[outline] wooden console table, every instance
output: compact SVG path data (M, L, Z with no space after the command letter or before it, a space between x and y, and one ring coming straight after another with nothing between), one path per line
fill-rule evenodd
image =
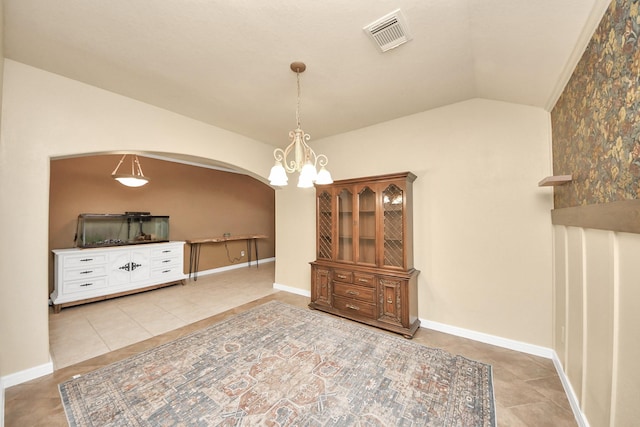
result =
M202 244L219 243L233 241L246 240L247 245L248 265L250 268L252 259L251 254L251 242L254 242L256 265L258 269L258 254L257 239L267 238L267 235L258 234L254 235L251 235L241 235L221 236L217 237L186 240L186 243L190 245L190 254L189 277L190 280L192 273L194 277L194 281L197 281L197 277L200 254L200 248Z

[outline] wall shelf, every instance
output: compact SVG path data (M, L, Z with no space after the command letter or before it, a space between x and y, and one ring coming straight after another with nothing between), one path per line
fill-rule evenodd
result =
M565 184L572 181L572 175L558 175L554 176L548 176L541 180L538 184L539 187L546 186L556 186Z

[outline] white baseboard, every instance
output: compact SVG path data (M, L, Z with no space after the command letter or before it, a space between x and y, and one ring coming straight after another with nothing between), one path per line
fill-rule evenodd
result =
M246 262L242 262L244 263L235 264L208 270L205 270L197 272L198 277L222 272L241 268L245 268L250 267ZM258 265L263 264L269 262L275 262L275 257L270 258L260 259ZM255 260L252 260L251 267L256 266ZM189 274L185 275L185 279L188 279L188 275ZM193 279L193 272L192 277Z
M36 366L28 369L4 376L5 377L0 378L0 382L2 385L3 389L35 379L40 377L46 375L50 374L54 372L53 363L51 360L49 362L42 365Z
M310 297L310 290L306 290L298 288L288 286L276 283L273 283L273 288L277 290L285 291L291 293L307 297Z
M565 373L562 365L555 351L554 350L552 360L559 376L566 394L579 427L589 427L589 424L585 415L582 411L577 397Z
M522 342L475 331L448 325L433 321L420 319L422 327L477 341L525 353L550 359L552 359L554 351L552 349Z

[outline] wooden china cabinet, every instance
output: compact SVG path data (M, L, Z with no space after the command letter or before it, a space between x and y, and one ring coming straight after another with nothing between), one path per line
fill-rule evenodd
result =
M414 335L420 324L417 314L417 277L420 271L413 269L412 190L412 183L417 177L409 172L337 181L329 185L316 185L317 223L317 259L311 263L312 275L310 308L320 310L401 334L409 339Z

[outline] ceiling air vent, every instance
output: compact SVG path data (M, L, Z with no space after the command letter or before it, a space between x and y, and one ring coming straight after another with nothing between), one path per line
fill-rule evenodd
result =
M363 29L374 42L381 52L384 52L399 46L412 39L406 21L400 9L397 9L363 28Z

